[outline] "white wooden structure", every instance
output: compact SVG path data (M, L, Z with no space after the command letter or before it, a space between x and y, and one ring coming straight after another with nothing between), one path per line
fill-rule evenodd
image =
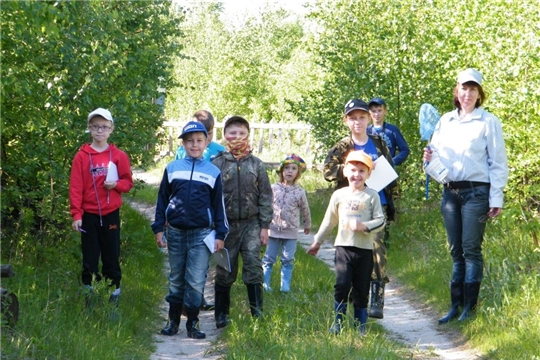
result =
M311 126L307 124L299 123L292 124L288 123L256 123L250 122L250 145L256 155L271 152L289 153L294 151L298 151L302 157L311 158L314 152L311 135ZM180 143L178 139L182 128L187 121L170 120L163 123L161 135L164 139L159 146L159 153L160 157L169 156L174 156ZM214 141L223 144L223 128L224 122L215 123L214 132Z

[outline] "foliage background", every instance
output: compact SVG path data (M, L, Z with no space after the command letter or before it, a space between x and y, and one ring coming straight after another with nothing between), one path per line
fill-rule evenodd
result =
M159 97L158 87L171 84L169 60L180 48L176 40L182 13L172 16L171 2L107 1L64 2L7 1L1 4L2 24L1 49L2 73L1 96L2 132L1 136L2 240L3 257L8 258L22 255L18 252L28 245L28 251L36 251L36 245L49 247L62 245L69 217L67 192L71 161L83 142L91 141L86 133L86 116L97 107L109 108L115 120L115 130L110 140L127 152L134 164L148 163L153 157L151 150L158 139L154 136L162 121L163 108L152 101Z
M82 143L90 140L85 132L87 114L96 107L110 107L117 122L111 140L130 155L133 165L145 167L153 160L163 119L186 117L202 107L211 110L219 120L230 114L240 114L252 121L302 121L312 125L312 135L320 142L319 157L347 131L341 122L343 105L349 98L385 97L389 107L388 122L398 125L413 150L407 162L398 169L406 220L392 231L407 244L396 244L400 252L391 261L416 289L433 297L438 305L447 295L430 290L429 285L435 282L438 287L447 280L444 237L439 218L432 203L423 201L422 143L419 135L418 110L423 102L431 103L442 113L452 110L452 91L458 71L471 66L483 72L488 99L484 107L502 119L510 167L505 208L486 244L486 292L485 319L466 329L469 336L485 342L494 326L501 330L491 349L501 348L503 359L525 342L538 344L533 330L538 308L540 205L540 155L537 150L540 114L540 9L536 0L511 1L507 0L399 0L317 0L306 18L296 17L284 10L268 10L258 17L246 17L244 23L235 27L221 17L223 7L221 3L194 2L185 9L176 8L170 1L90 1L81 2L1 1L1 202L2 260L39 271L65 257L73 257L73 246L63 247L70 240L67 192L71 159ZM164 108L156 104L161 88L167 90ZM419 253L425 256L401 265L399 260ZM504 340L504 330L517 327L517 333ZM432 199L438 199L440 187L432 186ZM432 244L439 244L437 251L425 251ZM504 317L509 308L516 317ZM433 276L424 281L427 271Z

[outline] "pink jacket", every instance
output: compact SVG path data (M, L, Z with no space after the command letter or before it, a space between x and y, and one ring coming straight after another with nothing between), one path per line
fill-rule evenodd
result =
M272 185L273 195L273 219L269 228L269 236L276 238L289 239L297 239L300 226L300 214L302 215L303 223L303 229L311 228L311 220L310 211L305 190L298 185L285 185L281 183L276 183Z

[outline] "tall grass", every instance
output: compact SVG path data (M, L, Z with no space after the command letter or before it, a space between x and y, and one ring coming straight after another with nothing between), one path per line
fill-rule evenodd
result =
M472 345L485 353L489 359L538 359L540 338L540 253L534 246L532 238L521 231L514 219L506 216L504 211L501 216L488 224L483 246L484 262L484 278L482 283L477 315L474 320L461 323L453 322L447 326L451 329L457 329L470 339ZM448 309L450 304L449 285L452 265L446 241L446 235L439 209L440 193L436 193L429 201L417 201L412 197L402 197L398 207L407 210L400 213L398 223L390 227L392 245L388 257L389 268L394 276L403 282L426 302L432 305L442 316Z
M56 253L45 254L43 263L30 265L22 261L13 263L16 273L14 278L2 282L3 286L16 293L20 302L20 318L14 329L2 328L2 359L78 359L82 360L125 359L147 359L153 350L152 335L158 327L158 304L163 294L166 281L162 274L163 255L156 249L147 220L134 210L124 205L122 209L122 238L121 263L123 274L120 304L118 309L107 302L111 290L103 283L96 285L97 303L93 309L86 308L84 292L80 283L81 257L79 236L73 232L70 247L58 249Z

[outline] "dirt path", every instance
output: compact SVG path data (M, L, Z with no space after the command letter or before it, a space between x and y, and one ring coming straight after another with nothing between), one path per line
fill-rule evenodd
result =
M468 360L481 358L479 353L467 347L460 335L447 329L442 330L437 323L437 314L422 304L414 301L414 297L405 291L404 287L392 280L386 287L384 319L380 320L369 319L369 321L379 321L391 338L403 343L412 350L410 359L432 360ZM182 317L180 333L172 337L159 335L157 328L154 337L157 349L155 353L151 355L151 360L193 359L201 360L206 359L220 359L223 351L217 340L220 332L215 326L214 312L200 312L200 327L207 335L205 340L196 340L187 338L185 327L186 318ZM320 260L324 262L333 270L334 247L326 242L321 248L317 256ZM131 206L145 215L149 221L153 221L155 206L142 205L134 202L130 202ZM211 268L205 290L205 299L214 301L213 281L215 269ZM307 248L313 241L313 235L305 235L299 231L299 242L303 248ZM134 176L150 184L156 184L160 180L148 175L139 173ZM164 326L167 319L168 304L164 300L160 305ZM164 271L168 274L168 263L166 262Z
M221 351L217 343L217 339L221 330L216 329L213 311L201 311L199 317L200 329L206 333L206 339L199 340L188 338L185 329L186 318L182 315L179 333L173 336L166 336L159 334L159 330L166 324L168 317L168 303L163 299L159 306L163 321L156 329L154 340L156 344L156 350L150 357L151 360L171 360L176 359L203 360L216 360L221 358ZM154 221L155 207L130 201L127 201L129 205L144 215L150 222ZM208 276L205 288L205 298L210 302L214 303L214 292L213 281L215 273L215 267L211 267ZM168 276L169 266L167 258L164 263L164 276ZM163 297L165 296L167 289L164 289Z

